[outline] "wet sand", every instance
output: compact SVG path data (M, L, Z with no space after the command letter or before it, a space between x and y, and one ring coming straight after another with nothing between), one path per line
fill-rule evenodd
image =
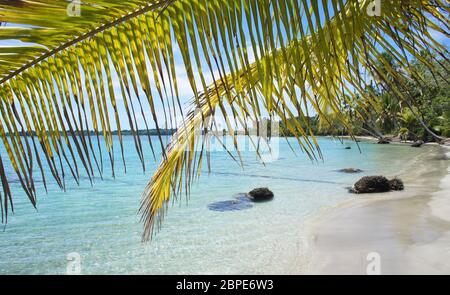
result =
M306 274L368 274L368 269L383 274L450 274L450 160L450 148L446 147L428 145L423 147L430 150L418 156L407 170L399 174L405 183L405 191L382 194L362 195L355 195L355 199L347 202L335 208L327 209L311 220L308 226L308 251L309 261ZM380 263L373 269L373 265L379 258Z

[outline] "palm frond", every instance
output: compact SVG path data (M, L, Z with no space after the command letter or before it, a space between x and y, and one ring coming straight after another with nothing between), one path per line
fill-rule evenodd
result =
M197 130L212 130L210 122L203 119L220 112L226 120L228 108L238 122L244 122L250 118L258 122L262 121L262 111L280 119L297 139L302 150L312 157L320 156L320 150L306 119L301 126L295 117L307 118L307 106L312 106L322 120L327 120L329 112L344 126L351 131L352 127L341 112L339 106L343 98L352 106L358 105L362 112L356 115L364 117L364 109L378 107L368 84L369 80L362 77L375 78L395 89L401 99L406 100L405 94L400 89L403 82L380 53L387 48L397 60L406 65L412 56L422 61L418 48L431 49L444 54L446 49L433 41L429 33L418 30L430 27L441 28L423 15L441 11L434 7L430 7L423 3L416 3L417 6L405 6L397 2L383 2L383 17L374 17L367 14L366 6L355 1L349 1L345 4L340 1L332 1L333 12L328 11L325 4L320 11L316 2L310 10L306 2L277 1L269 11L268 28L254 20L248 24L251 36L256 36L262 30L266 43L256 44L252 38L254 54L258 55L258 48L268 48L255 62L250 64L244 63L234 71L216 81L192 103L192 108L183 127L175 135L168 149L167 159L163 160L144 192L141 207L142 219L144 223L144 240L150 239L155 225L160 225L172 198L176 198L183 188L188 188L195 175L199 176L209 137ZM381 65L395 77L389 80L382 74ZM307 19L309 32L305 30L302 15ZM274 36L270 30L274 27L278 28ZM245 60L246 54L241 52L240 60ZM226 59L229 54L225 53L219 59ZM228 134L233 137L235 132L231 129ZM445 10L448 15L448 7L438 6ZM413 70L406 66L405 70Z
M433 39L428 30L432 28L448 36L450 5L445 1L382 1L382 15L377 17L367 13L367 8L373 1L240 0L82 1L81 16L76 18L67 17L67 1L21 1L21 8L0 1L0 22L22 25L0 27L0 40L16 39L33 45L0 48L0 135L10 163L31 203L36 206L36 191L33 171L36 164L45 185L45 165L61 188L65 188L65 167L78 183L82 171L92 180L95 174L103 174L102 137L114 174L115 163L112 130L117 129L123 161L125 166L121 131L123 122L118 110L119 97L126 111L126 120L131 128L137 153L144 169L144 148L137 130L136 113L142 113L146 126L154 124L158 132L182 113L174 52L179 49L194 97L192 103L169 146L165 146L160 133L159 140L164 159L143 194L141 209L144 225L144 240L151 238L155 222L161 222L170 199L186 189L200 173L204 159L208 157L205 138L197 130L211 131L215 126L204 119L211 115L220 115L244 126L249 119L261 123L264 114L284 121L304 152L311 158L321 157L319 147L309 127L298 123L295 117L305 118L310 107L320 115L330 111L347 124L340 114L339 100L344 97L350 105L360 105L362 118L365 107L377 108L367 81L372 77L393 90L401 101L409 99L402 89L403 82L380 52L388 50L412 77L420 78L408 63L413 56L433 71L433 65L419 55L421 50L429 50L442 57L447 56L447 49ZM0 174L2 182L2 218L13 204L2 162L0 160ZM163 104L165 122L158 122L156 103ZM232 122L226 120L238 157L239 153ZM120 92L113 87L114 76L119 78ZM145 117L146 107L150 108L151 118ZM207 73L213 77L213 83L208 85ZM148 135L150 147L155 146Z

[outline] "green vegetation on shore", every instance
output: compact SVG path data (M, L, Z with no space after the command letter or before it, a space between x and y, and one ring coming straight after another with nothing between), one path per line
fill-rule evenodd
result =
M380 138L389 137L397 137L402 140L442 141L450 136L450 85L447 79L447 70L442 69L436 73L432 73L417 60L411 61L412 67L423 81L420 81L408 74L402 66L398 64L390 54L384 52L378 66L386 71L379 74L377 85L367 86L367 92L375 94L375 106L368 103L360 105L350 105L348 97L342 98L339 108L345 115L345 122L339 119L331 113L324 118L317 115L301 119L297 118L301 125L308 126L315 135L350 135L361 136L368 135ZM406 100L399 100L395 91L388 85L392 85L394 78L404 80L403 86L398 88L410 99ZM446 69L450 68L448 59L439 59L424 51L422 57L430 63L443 65ZM281 122L280 135L289 136L293 135L286 127L286 122ZM381 63L387 63L395 72L390 71ZM385 82L389 79L390 83Z

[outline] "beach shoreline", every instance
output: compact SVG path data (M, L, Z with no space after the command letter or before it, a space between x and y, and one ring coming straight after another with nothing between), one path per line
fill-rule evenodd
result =
M368 268L374 257L380 261L380 274L450 274L450 197L450 168L448 158L450 158L450 147L428 144L423 148L428 148L431 152L423 153L398 174L405 181L406 189L402 192L392 192L383 194L361 195L330 208L325 208L310 218L305 224L306 234L305 256L309 259L301 272L307 274L368 274Z

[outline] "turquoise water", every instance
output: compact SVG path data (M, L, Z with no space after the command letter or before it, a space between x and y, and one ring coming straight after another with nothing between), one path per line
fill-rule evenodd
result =
M78 186L72 181L67 180L68 192L64 193L55 185L53 180L48 179L48 195L44 192L42 182L36 183L41 192L38 201L38 211L34 210L16 181L11 184L15 200L15 215L11 215L6 230L0 233L0 246L2 253L0 260L0 274L66 274L67 254L75 252L81 256L81 274L264 274L295 273L306 261L302 254L303 221L323 207L332 206L344 200L356 197L347 193L346 187L350 186L362 175L369 174L400 175L408 162L416 157L419 150L400 145L379 145L368 142L360 142L361 153L354 142L346 141L344 145L336 140L321 138L319 141L325 161L312 162L291 142L298 156L295 156L285 141L279 142L279 158L265 167L256 160L254 152L243 151L244 171L224 152L211 152L212 172L209 176L206 170L193 186L190 200L176 203L170 208L161 230L151 242L146 244L141 243L141 226L137 212L140 201L140 195L156 166L147 150L147 173L143 174L138 157L132 152L127 153L127 175L122 171L118 144L116 148L116 180L105 173L104 181L96 181L92 188L86 179ZM246 210L221 212L209 210L208 205L215 202L230 200L238 194L262 186L267 186L276 194L272 202L257 204ZM334 170L347 167L356 167L364 170L363 174L342 174ZM134 149L132 138L125 138L125 149ZM343 149L346 145L352 146L351 150ZM14 175L10 172L9 178L14 180Z

